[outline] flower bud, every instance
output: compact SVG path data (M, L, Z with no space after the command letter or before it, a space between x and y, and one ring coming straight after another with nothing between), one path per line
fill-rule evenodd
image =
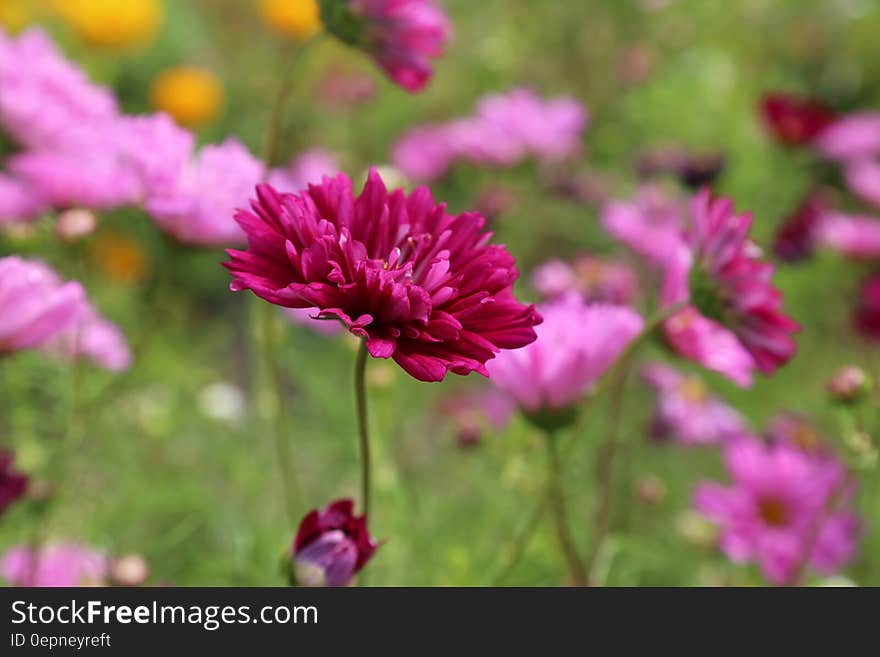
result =
M55 229L56 234L58 238L66 242L75 242L91 234L95 230L97 223L94 215L91 211L84 209L71 209L61 213L58 217Z
M845 404L857 403L863 400L871 391L873 382L866 372L858 366L846 366L839 369L826 383L826 390L833 401Z
M110 579L113 585L118 586L123 586L134 587L143 585L149 575L149 567L146 561L141 555L132 553L121 556L113 561L110 568Z

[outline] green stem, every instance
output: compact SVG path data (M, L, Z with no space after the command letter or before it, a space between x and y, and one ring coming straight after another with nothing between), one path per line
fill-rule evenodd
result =
M371 467L365 376L367 357L366 341L361 341L356 360L354 380L360 453L361 473L361 497L363 513L369 517L371 496Z
M572 583L576 586L587 586L587 570L579 558L577 549L570 530L562 485L563 469L558 447L556 435L552 432L547 432L545 441L547 445L549 469L548 478L548 495L552 508L556 530L557 538L561 552L567 564Z

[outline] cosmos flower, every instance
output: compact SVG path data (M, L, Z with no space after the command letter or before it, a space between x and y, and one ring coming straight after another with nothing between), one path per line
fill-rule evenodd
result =
M683 374L673 367L659 363L651 363L642 370L642 378L657 391L658 398L653 421L653 435L660 439L669 438L683 444L692 445L719 444L746 432L746 421L737 411L711 394L702 380L697 376Z
M729 333L750 356L754 367L765 374L770 374L795 355L796 345L790 336L799 326L781 311L782 294L771 285L772 266L758 260L758 250L747 238L752 216L734 214L732 200L725 198L713 198L707 188L695 197L691 209L691 224L686 248L679 249L676 257L667 260L667 267L661 295L664 306L669 307L689 301L687 327L693 331L706 329L706 322L694 323L696 316ZM682 335L670 337L670 342L685 356L699 361L708 367L721 371L716 365L701 359L692 346L683 345ZM674 316L666 325L667 337L676 324ZM747 377L738 376L738 383L745 384Z
M821 134L836 119L833 111L820 102L815 100L785 93L768 93L761 98L760 110L765 124L777 141L787 146L796 146L808 144Z
M820 153L828 159L837 162L851 162L858 161L873 157L880 153L880 112L863 111L849 114L838 119L826 129L816 141L815 146Z
M229 250L233 292L248 289L269 302L289 308L320 308L319 317L340 319L353 335L364 338L371 356L392 359L413 377L425 381L441 381L448 371L463 375L475 371L487 375L485 363L502 349L517 349L535 340L534 326L541 321L534 309L515 300L511 286L518 276L513 257L503 247L489 244L482 217L468 212L454 217L434 202L426 187L407 195L402 189L389 193L376 170L372 169L362 193L356 197L349 179L341 174L298 194L281 194L269 185L259 185L251 211L241 211L235 216L248 238L248 251Z
M78 282L63 283L56 273L40 261L25 260L17 256L0 257L0 357L11 352L43 346L76 323L85 300L85 292Z
M407 132L396 141L393 147L392 158L395 165L411 180L428 182L441 178L449 171L459 154L451 132L446 124L419 126Z
M855 161L847 165L844 172L844 179L850 191L864 202L880 209L880 152L879 150L875 158Z
M46 545L38 550L22 545L11 547L5 552L0 560L0 573L10 585L21 587L72 587L104 584L108 571L108 561L103 554L75 543Z
M441 7L430 0L320 0L321 18L327 29L341 40L367 52L394 82L409 92L421 92L433 75L430 59L440 57L451 33L449 21Z
M67 359L86 358L103 368L115 372L125 371L131 367L132 355L125 337L119 327L102 317L87 300L81 305L76 323L63 331L46 344L47 350Z
M232 218L236 209L244 206L254 187L262 178L263 166L242 144L232 137L220 144L205 146L183 169L176 180L169 188L155 192L147 200L146 207L159 227L184 244L203 246L218 246L238 244L244 242L244 233Z
M814 250L825 214L831 206L831 199L830 194L825 188L817 188L809 193L792 214L785 218L777 230L773 245L773 253L780 259L786 262L796 262L810 257Z
M540 311L544 321L536 330L539 339L526 347L502 353L488 365L491 382L513 398L526 415L542 423L546 421L566 421L571 406L583 398L601 376L642 329L643 321L639 314L627 307L602 304L586 304L578 295L570 295L541 306Z
M0 516L8 509L10 505L23 496L27 488L29 480L27 476L17 471L13 467L13 454L5 450L0 450Z
M694 499L696 508L721 528L720 549L736 563L756 562L767 580L776 585L796 583L805 567L811 567L823 575L835 574L855 554L859 521L847 507L855 489L840 463L824 454L813 455L787 444L766 445L756 438L745 437L730 444L725 450L725 462L733 483L727 487L714 483L702 483L696 489Z
M48 204L38 191L25 181L11 175L0 173L0 225L11 222L28 220L36 218L48 209Z
M379 544L369 535L366 516L354 516L354 502L348 498L333 502L321 511L312 510L303 519L299 527L292 550L293 569L296 582L303 586L348 586L376 551Z
M536 268L531 279L532 285L537 292L547 299L554 299L573 292L580 295L585 301L601 301L613 304L627 305L634 301L638 294L638 277L632 269L620 261L583 254L576 257L571 264L557 259L550 260Z
M866 216L845 214L841 212L827 212L822 217L818 232L818 239L822 244L851 258L865 260L873 260L880 257L880 219Z
M880 275L872 274L863 281L860 288L858 305L854 313L854 326L862 335L873 340L880 340Z

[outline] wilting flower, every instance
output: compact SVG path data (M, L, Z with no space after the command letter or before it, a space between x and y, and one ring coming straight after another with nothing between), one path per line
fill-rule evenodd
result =
M857 330L865 336L874 340L880 340L880 275L873 274L867 277L862 283L859 294L859 302L854 314L854 323Z
M0 572L5 580L12 586L25 587L72 587L103 584L108 574L108 562L103 554L75 543L47 545L36 550L23 545L15 546L7 550L0 561Z
M696 196L692 204L692 222L686 248L680 249L676 257L669 259L662 292L663 304L668 307L685 302L691 302L688 327L694 328L694 314L731 334L752 358L755 368L766 374L772 373L794 355L797 347L789 335L799 328L795 322L781 312L782 295L771 284L772 266L757 259L758 250L747 238L752 216L734 214L732 200L725 198L713 198L708 188ZM674 316L667 324L667 336L685 357L695 358L693 348L682 344L681 335L671 335L677 327ZM696 358L705 365L721 371L715 364ZM744 383L746 378L737 376L739 383ZM702 322L696 328L704 330Z
M185 126L196 127L209 123L217 117L224 103L224 94L222 85L215 75L205 69L193 66L177 66L164 71L153 81L151 89L151 99L154 107L169 114L180 124Z
M608 202L601 211L601 222L603 227L611 236L631 249L656 267L664 267L668 259L679 251L684 240L686 209L681 201L664 193L660 187L645 185L639 189L636 199L632 201L622 201L616 200Z
M56 3L58 12L77 32L82 39L92 45L105 48L123 48L142 44L152 39L161 24L164 16L163 6L160 0L128 0L120 4L117 0L66 0Z
M880 254L880 219L866 216L859 216L846 214L839 212L827 212L822 217L818 230L818 239L822 244L847 256L856 259L875 260Z
M836 119L833 111L822 103L815 100L785 93L769 93L762 98L760 108L765 124L776 139L783 144L793 146L808 144L821 134Z
M811 256L819 235L824 215L831 205L830 193L822 187L810 192L793 213L784 220L777 230L773 245L773 252L780 259L787 262L795 262Z
M442 55L444 46L452 31L447 16L441 8L431 0L320 0L321 18L328 30L344 42L366 51L395 83L410 92L417 92L423 89L434 74L429 60Z
M259 13L264 23L282 35L292 37L298 40L306 40L318 33L322 27L319 5L317 0L259 0Z
M517 302L511 288L518 275L512 256L503 247L489 244L482 217L468 212L454 217L434 202L427 188L420 188L407 195L402 189L388 193L379 174L372 169L363 192L355 198L350 180L342 174L300 194L281 194L268 185L258 185L252 212L240 211L235 217L248 237L249 251L227 251L232 259L224 265L233 273L232 291L248 289L271 303L291 308L319 308L319 317L340 319L354 335L364 338L371 356L394 359L409 374L422 381L441 381L448 371L462 375L474 371L487 374L485 363L501 349L517 349L535 340L534 325L541 321L534 308Z
M571 264L555 259L540 265L533 273L531 281L534 289L546 298L553 299L572 293L578 294L587 301L603 301L608 303L625 305L631 303L638 294L638 278L634 271L626 265L614 260L584 254L575 258Z
M233 137L218 145L205 146L192 161L186 165L173 185L168 189L152 195L147 201L147 209L160 227L184 244L214 246L238 244L244 241L244 233L232 218L236 209L243 206L264 172L262 165L247 149Z
M20 350L41 347L74 325L78 318L86 295L81 285L76 282L63 283L58 275L42 262L25 260L17 256L0 257L0 356Z
M296 157L284 168L277 168L270 171L267 181L270 185L283 192L298 192L307 189L310 184L320 184L324 176L332 176L341 169L335 156L327 151L320 149L313 149L302 153Z
M472 446L480 441L487 429L499 429L508 423L515 409L515 404L508 396L493 389L456 394L444 400L440 407L443 417L449 419L454 426L458 443L463 447Z
M864 399L873 389L873 380L861 367L851 365L839 368L826 383L826 390L832 400L845 404L856 403Z
M725 451L726 467L734 482L728 488L715 483L703 483L697 488L694 499L697 509L721 528L720 547L727 556L738 563L757 562L764 576L774 584L796 583L805 568L810 566L824 575L834 574L855 554L859 522L855 514L845 508L853 493L853 486L839 462L825 454L810 454L787 444L765 445L755 438L745 437L730 444Z
M544 321L536 330L539 338L525 348L504 352L488 365L491 382L514 399L525 414L540 423L557 421L564 422L570 419L571 407L584 396L642 329L643 321L639 314L627 307L602 304L585 304L576 294L541 305L540 310Z
M746 421L738 412L713 395L698 376L683 374L670 366L658 363L652 363L644 368L641 376L658 392L658 400L653 419L653 435L659 439L670 438L683 444L694 445L722 443L746 432Z
M304 586L348 586L378 548L377 542L369 535L366 516L354 516L354 502L348 498L333 502L321 511L312 510L304 518L299 527L292 550L293 570L296 582Z
M0 124L18 144L32 148L53 148L67 140L73 127L98 124L116 118L118 110L115 99L109 90L91 84L83 72L65 59L42 30L34 28L27 31L15 39L7 38L0 30L0 88L4 89L0 97Z
M10 505L23 496L28 486L29 479L26 475L16 471L13 467L13 455L10 451L0 450L0 516L8 509Z
M570 97L563 96L545 100L529 89L520 88L501 94L489 94L480 99L472 116L431 125L419 126L401 136L393 148L393 161L410 179L427 181L442 177L458 159L480 166L507 167L516 165L528 157L533 157L543 162L553 162L573 156L580 150L582 134L587 124L587 113L582 104Z

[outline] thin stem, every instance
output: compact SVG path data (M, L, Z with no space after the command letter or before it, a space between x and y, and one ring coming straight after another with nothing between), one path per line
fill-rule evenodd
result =
M295 469L293 465L289 439L290 431L286 406L284 376L278 354L280 350L277 329L277 317L272 306L267 304L260 304L260 324L262 331L261 343L265 368L269 376L274 395L273 422L273 438L282 484L285 507L291 525L295 526L298 518L297 511L299 504L299 487Z
M354 380L358 427L361 469L361 497L363 513L369 517L371 496L371 468L367 406L365 377L367 354L366 341L361 341L356 360Z
M552 432L548 432L545 439L548 449L549 464L548 483L548 497L551 503L559 546L568 568L573 585L578 586L587 586L587 571L580 559L570 530L562 485L563 470L558 448L556 435Z
M509 559L492 580L492 586L499 586L508 578L524 555L533 535L543 518L550 501L549 495L543 494L522 529L513 541Z

